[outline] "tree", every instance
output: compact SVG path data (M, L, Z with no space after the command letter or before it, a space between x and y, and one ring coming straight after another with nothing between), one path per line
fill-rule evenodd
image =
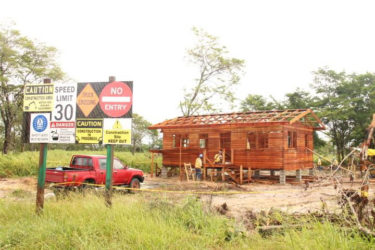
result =
M283 104L283 109L303 109L314 108L316 104L316 98L310 94L310 93L299 88L297 88L294 92L288 93L285 96L286 99L282 102ZM318 148L322 147L326 145L326 141L322 140L319 136L316 130L315 132L314 130L313 135L314 148Z
M357 146L364 139L366 132L366 128L371 121L372 115L375 111L375 74L369 73L357 75L358 74L348 74L344 71L338 73L332 70L326 69L320 69L314 73L314 84L312 85L317 94L316 105L324 123L328 129L328 134L336 148L337 156L339 160L343 159L350 146Z
M181 101L179 106L183 115L185 116L189 116L203 112L219 111L218 103L218 99L231 103L233 103L234 99L232 88L239 83L240 78L240 74L244 65L244 61L236 58L228 57L228 51L226 47L219 44L218 42L218 38L209 34L201 29L193 28L193 32L198 40L198 44L194 48L187 50L188 57L191 63L197 66L199 70L199 77L194 82L193 86L189 89L185 89L183 100Z
M56 49L31 40L21 35L19 31L9 28L0 28L0 82L1 86L0 91L0 112L1 118L4 128L4 139L2 152L5 154L8 153L12 138L12 130L14 133L14 126L20 112L16 112L22 109L23 91L25 84L32 83L41 83L43 78L48 78L56 80L62 79L63 74L59 66L58 67L55 60L56 54Z
M146 120L141 116L135 113L133 113L132 124L132 151L133 155L138 147L139 149L142 145L142 140L147 136L153 136L154 132L148 129L148 127L152 125L151 123Z
M245 112L248 111L254 111L267 110L271 110L275 108L275 107L274 103L270 102L267 101L266 98L260 95L253 95L249 94L246 98L246 99L241 102L241 110Z
M284 107L288 109L306 109L310 108L314 106L314 98L309 94L311 93L301 90L303 89L297 88L294 92L288 93L285 95L286 99L283 103Z

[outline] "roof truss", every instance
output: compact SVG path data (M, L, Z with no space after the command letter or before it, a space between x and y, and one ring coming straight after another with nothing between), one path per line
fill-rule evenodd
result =
M277 111L279 110L237 113L217 114L202 115L183 117L179 117L156 124L149 127L151 129L176 128L200 127L226 125L236 125L241 126L249 124L266 123L279 123L292 124L298 122L318 130L321 129L325 129L324 125L311 109L295 109L293 110L287 110Z

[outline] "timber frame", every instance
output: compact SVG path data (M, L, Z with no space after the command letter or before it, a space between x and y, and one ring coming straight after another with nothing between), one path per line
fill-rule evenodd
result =
M207 170L211 169L210 174L212 180L214 175L224 180L226 176L236 182L241 184L245 181L250 181L253 170L266 170L277 171L309 169L313 168L313 156L310 150L313 150L313 131L325 129L324 125L311 109L296 109L292 110L265 111L219 114L201 115L175 118L150 126L149 129L160 129L163 134L163 149L151 150L152 158L155 153L162 154L163 158L163 167L180 168L180 179L184 178L182 168L184 163L194 163L199 154L203 154L204 170L202 175L205 180L208 176ZM213 164L213 157L219 150L223 150L223 161L219 164ZM153 162L151 168L151 175L153 175Z

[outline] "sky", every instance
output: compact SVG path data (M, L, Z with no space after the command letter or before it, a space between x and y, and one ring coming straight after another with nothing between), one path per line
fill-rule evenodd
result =
M227 47L231 56L245 60L244 74L235 90L236 97L241 101L249 94L257 94L282 99L286 93L293 91L297 88L308 89L313 80L312 72L321 67L328 67L335 70L360 73L375 72L375 1L318 0L306 1L236 0L226 1L214 0L146 1L108 0L104 1L66 0L0 0L0 24L15 22L15 27L24 35L59 49L58 62L63 70L72 79L77 82L107 81L109 76L116 76L117 80L134 81L134 95L133 112L140 114L148 121L155 123L182 115L177 105L183 96L183 89L192 85L197 76L194 66L188 63L186 50L194 45L192 27L198 27L219 38L219 42Z

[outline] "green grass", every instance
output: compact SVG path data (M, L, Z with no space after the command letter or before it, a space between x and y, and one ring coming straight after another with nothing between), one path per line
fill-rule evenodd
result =
M354 231L343 231L330 223L313 222L302 229L292 229L281 232L276 232L266 237L256 232L248 233L243 231L241 222L237 222L210 212L206 212L201 202L192 197L188 198L182 202L173 202L160 196L128 195L116 195L113 200L113 207L109 210L104 204L104 198L100 196L90 195L83 196L75 194L66 198L56 201L50 200L46 201L43 215L35 216L35 202L26 200L20 201L0 200L0 249L315 249L375 249L375 241L366 239Z
M29 152L16 153L12 153L5 155L0 155L0 177L6 177L25 176L36 175L38 167L39 159L39 152L35 152L27 151ZM75 151L53 150L49 150L47 156L47 167L65 166L69 165L72 154L93 154L106 155L106 151ZM133 156L130 152L115 151L114 155L118 158L124 163L132 167L140 169L149 173L151 161L151 157L149 153L137 153Z
M105 207L103 198L89 195L84 197L77 195L64 200L50 201L45 204L44 214L39 217L34 214L34 203L0 201L0 248L35 249L43 248L48 249L163 249L167 248L174 249L223 248L223 247L242 246L244 241L227 228L233 228L233 222L217 215L208 214L204 213L199 202L189 199L177 206L162 200L147 202L145 198L130 195L114 198L112 210Z

